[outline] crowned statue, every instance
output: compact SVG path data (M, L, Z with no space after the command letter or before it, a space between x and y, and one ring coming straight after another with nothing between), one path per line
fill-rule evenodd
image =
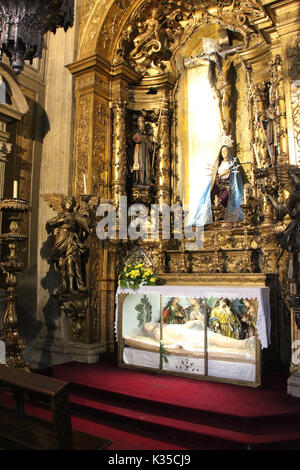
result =
M231 136L222 136L220 140L220 151L213 165L209 169L209 177L208 182L199 195L199 201L195 212L192 216L190 221L191 225L203 226L214 222L212 210L212 206L217 200L220 205L224 207L225 215L225 220L229 222L236 222L243 219L244 215L241 207L244 197L244 186L247 181L245 172L238 158L233 156L230 148L232 144Z

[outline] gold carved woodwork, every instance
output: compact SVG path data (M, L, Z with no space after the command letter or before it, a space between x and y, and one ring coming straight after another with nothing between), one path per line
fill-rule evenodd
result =
M241 34L247 47L256 45L265 40L254 23L266 18L266 12L256 0L244 2L238 2L234 0L226 2L202 2L195 6L195 2L178 0L161 0L159 1L146 2L138 9L134 9L128 17L114 52L113 64L120 63L124 60L143 75L157 75L171 71L176 74L176 70L174 66L174 59L178 51L199 27L210 22L219 24L223 27L228 28ZM109 31L113 16L108 15L107 24L104 25L104 32ZM100 54L107 48L109 39L106 33L105 46L103 44ZM114 26L117 21L114 15ZM111 11L117 11L112 7Z
M163 273L160 277L161 281L170 285L184 285L219 286L231 286L242 287L246 286L251 287L261 287L273 285L277 276L257 273Z
M76 150L75 171L75 177L73 181L74 189L75 193L80 194L84 194L84 174L86 174L88 166L89 144L90 122L90 109L92 102L92 96L81 96L78 101L77 111L78 115L77 117L76 140Z
M300 78L300 36L298 36L295 42L287 47L287 55L289 66L289 76L291 95L292 119L294 135L294 143L295 147L296 159L298 166L300 163L300 102L299 98L300 88L299 82Z
M110 82L107 63L95 55L82 61L75 62L68 66L69 71L73 74L74 78L76 106L75 141L74 150L75 154L74 161L74 165L73 194L83 194L85 190L84 183L84 174L86 177L86 189L89 194L97 195L101 194L101 196L108 192L108 146L110 130L109 88Z
M113 1L105 0L94 0L88 1L84 0L81 5L79 58L87 57L97 52L103 57L112 62L115 54L115 62L120 54L120 49L126 47L121 43L131 36L132 48L134 47L133 39L141 34L138 29L138 25L145 25L153 7L156 8L160 26L159 30L160 58L162 60L167 50L171 48L172 52L176 51L202 24L210 22L217 23L232 30L237 31L245 37L247 43L252 46L263 40L256 25L270 26L272 22L266 10L262 8L260 3L255 0L239 1L231 0L224 2L209 1L199 2L195 6L195 2L179 0L148 1L138 0L131 2L120 0ZM121 57L125 54L122 52ZM118 35L120 39L116 39Z
M125 119L126 105L121 99L113 104L113 145L112 156L113 160L112 165L112 198L113 204L117 207L119 203L119 197L126 194L127 159L126 150Z
M257 272L258 269L257 254L254 250L227 250L220 249L213 251L193 252L189 254L189 265L192 273L238 273ZM171 256L169 264L171 272L182 272L180 268L181 264L181 254L175 254Z
M118 256L117 271L119 272L125 265L134 262L141 262L145 266L150 268L157 273L162 273L167 271L167 262L166 258L168 249L170 244L170 240L152 240L137 240L136 242L128 241L121 243L122 242L117 242L119 258Z
M247 66L247 80L250 105L252 136L252 142L254 157L254 169L267 168L271 166L285 165L289 163L288 154L287 129L285 96L281 56L277 54L270 65L269 80L257 83L254 76L251 65Z
M159 145L156 168L156 179L157 191L156 200L158 204L170 203L170 149L170 132L169 113L163 109L161 116L158 133L159 137Z
M107 197L108 180L107 169L108 165L107 161L108 127L109 118L110 114L109 110L108 103L97 96L95 104L95 115L94 120L95 124L94 133L94 147L92 160L91 165L92 163L92 194L102 197Z
M285 164L289 163L288 154L287 127L286 114L285 95L283 74L282 65L282 59L280 55L277 55L274 59L271 65L271 86L273 85L275 89L274 92L274 97L276 109L276 118L278 129L279 151L278 159L277 164Z
M250 201L245 209L246 217L242 228L225 230L218 227L207 227L203 249L194 253L185 251L184 242L172 252L160 241L130 245L95 240L91 253L93 260L90 271L90 280L93 284L93 298L88 301L95 306L90 322L90 337L108 343L113 343L114 296L117 276L116 263L133 254L135 248L143 252L143 262L161 273L170 270L170 276L188 275L191 282L204 282L208 274L213 283L234 281L236 286L245 281L258 285L265 273L278 273L284 283L285 258L275 241L276 223L272 209L264 199L256 182L265 184L266 178L256 174L256 170L263 169L272 175L262 119L267 107L266 82L273 82L276 93L276 121L279 144L278 163L282 166L288 159L283 75L280 58L276 56L272 64L270 48L259 30L260 25L271 26L273 22L259 2L254 0L240 1L229 0L225 2L205 1L194 7L195 2L161 1L132 1L118 0L114 2L102 1L82 2L82 39L79 45L79 59L75 76L76 110L76 134L75 139L76 195L83 191L83 173L87 171L89 191L98 188L98 194L117 205L119 195L126 194L126 169L125 123L128 110L158 110L163 96L165 105L162 109L155 171L156 203L176 201L178 181L176 83L166 83L169 70L176 77L175 59L178 51L201 25L213 22L240 34L249 50L240 56L246 65L253 64L255 74L248 78L249 102L252 133L252 146L241 149L250 167ZM96 54L99 62L91 67L85 58ZM157 96L146 94L152 87L156 88ZM156 10L151 27L151 11L153 5ZM276 175L281 173L281 168L276 167ZM246 121L240 119L242 129Z

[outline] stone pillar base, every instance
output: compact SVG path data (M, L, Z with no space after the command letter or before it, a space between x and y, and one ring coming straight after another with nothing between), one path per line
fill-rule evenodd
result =
M300 398L300 371L297 371L288 378L287 385L287 391L288 395L289 395Z
M90 344L69 342L64 340L56 339L38 338L34 343L28 344L24 356L25 360L28 362L31 369L37 369L41 370L52 366L74 361L89 364L93 364L99 362L99 357L101 353L105 351L103 344L99 343L94 343Z

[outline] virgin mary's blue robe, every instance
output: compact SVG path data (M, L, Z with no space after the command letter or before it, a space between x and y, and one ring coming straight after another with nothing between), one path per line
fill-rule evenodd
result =
M243 212L240 206L243 204L244 192L244 185L246 181L246 175L238 159L236 159L230 169L229 184L230 187L225 220L233 222L243 220L244 216ZM207 225L213 223L213 216L211 206L211 193L215 179L215 174L209 181L200 195L199 200L195 214L191 216L190 225L201 226ZM229 151L229 161L233 161L232 155ZM218 157L219 167L220 163ZM217 169L215 173L216 175Z

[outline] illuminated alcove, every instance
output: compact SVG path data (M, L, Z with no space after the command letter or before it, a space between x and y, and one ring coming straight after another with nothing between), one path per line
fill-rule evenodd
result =
M218 104L208 78L208 63L188 68L184 67L184 58L200 55L203 51L203 38L218 38L219 25L212 24L202 27L181 47L176 57L176 66L180 75L177 94L178 112L178 119L177 134L178 144L177 148L179 177L178 190L185 207L189 209L191 217L196 209L199 199L199 190L208 184L211 175L211 168L219 153L222 143L222 126ZM233 140L232 150L243 164L246 174L251 168L251 161L250 142L251 142L246 73L241 61L237 58L233 62L234 72L234 85L232 89L232 103L231 116L233 123L233 131L231 136Z

